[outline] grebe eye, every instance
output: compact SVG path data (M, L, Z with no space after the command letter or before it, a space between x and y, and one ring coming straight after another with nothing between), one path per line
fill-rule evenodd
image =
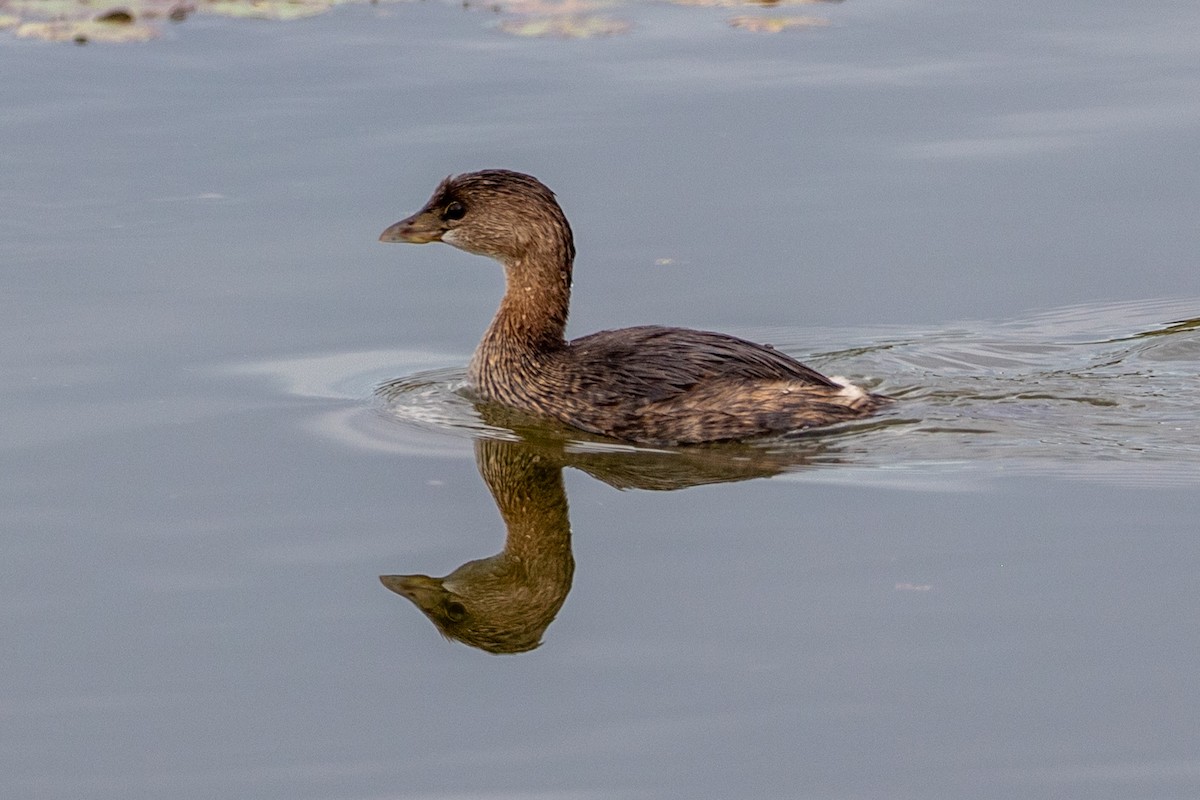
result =
M450 601L445 605L445 609L447 616L451 621L456 622L463 620L466 616L466 610L464 605L456 601Z
M457 201L451 201L445 208L442 215L443 220L454 221L462 219L466 213L466 209L464 205Z

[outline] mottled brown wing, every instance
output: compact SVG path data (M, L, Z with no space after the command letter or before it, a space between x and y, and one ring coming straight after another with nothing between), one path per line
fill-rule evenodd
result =
M595 333L570 342L573 377L580 388L591 392L598 404L628 402L631 397L639 397L648 402L657 402L681 395L702 382L725 379L753 381L788 380L825 387L838 386L826 377L775 349L720 333L659 326L643 326Z

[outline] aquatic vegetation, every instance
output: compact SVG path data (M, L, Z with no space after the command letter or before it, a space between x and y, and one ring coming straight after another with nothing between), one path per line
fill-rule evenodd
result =
M0 31L11 31L16 37L77 44L145 42L160 36L166 23L181 22L198 13L232 18L282 21L297 20L320 15L339 5L395 2L399 0L0 0ZM456 5L469 12L482 11L503 17L493 28L503 33L520 37L575 39L614 36L630 32L634 26L630 20L593 13L599 9L632 4L624 0L491 0L487 2L457 0ZM760 16L744 14L726 20L734 28L761 33L825 26L829 20L806 16ZM777 9L788 6L837 3L842 0L666 0L672 5L704 9Z
M63 41L83 44L90 41L111 43L142 42L155 38L157 34L157 30L146 24L131 22L116 22L97 20L28 22L17 27L16 35L23 38L34 38L50 41Z
M591 12L618 5L616 0L503 0L489 6L494 12L516 15L500 22L497 27L501 32L524 37L573 39L609 36L625 33L632 29L632 24L626 20L598 15Z
M158 35L153 21L174 17L182 5L178 0L136 0L124 3L98 4L81 3L76 0L45 0L41 2L30 0L0 0L0 29L12 29L17 37L83 43L90 41L111 42L144 42Z
M730 26L739 29L759 33L777 33L787 30L821 27L829 24L828 20L821 18L806 16L773 17L753 16L735 16L729 20Z
M571 15L557 16L553 15L504 20L497 27L502 31L516 36L547 38L589 38L627 33L632 27L631 23L621 19L598 16L577 16Z
M587 13L598 8L619 5L618 0L563 0L559 2L544 0L500 0L486 7L500 13L523 15L520 19L506 19L497 26L502 32L522 36L557 38L585 38L623 34L633 29L632 23L622 19L592 15ZM820 27L830 24L827 19L809 16L762 17L747 15L739 15L727 20L732 27L762 33L776 33L791 29ZM785 6L811 5L841 2L841 0L667 0L672 5L700 8L777 8Z
M560 0L556 2L545 0L505 0L495 5L495 9L501 12L546 17L582 17L601 9L610 8L618 4L615 0Z
M324 13L334 6L346 0L324 0L318 3L310 0L285 2L278 0L207 0L202 7L205 12L229 17L258 19L285 20L306 18Z
M775 8L783 6L826 4L832 2L841 2L841 0L669 0L673 5L719 8L735 8L752 7Z
M84 0L0 0L0 29L13 29L17 37L80 43L95 42L113 43L149 41L159 35L163 21L180 22L197 13L239 18L294 20L324 13L335 6L355 2L379 2L379 0L103 0L99 2Z

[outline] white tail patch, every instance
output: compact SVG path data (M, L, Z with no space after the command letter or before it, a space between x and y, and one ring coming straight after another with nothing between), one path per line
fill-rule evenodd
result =
M867 397L867 392L861 388L852 383L846 378L842 376L829 376L830 380L842 388L838 393L838 395L854 401Z

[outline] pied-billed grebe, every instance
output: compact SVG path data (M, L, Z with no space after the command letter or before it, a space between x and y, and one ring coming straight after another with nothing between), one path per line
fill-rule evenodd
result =
M505 266L506 288L500 307L471 360L467 378L478 398L552 418L585 431L628 441L658 444L685 444L737 440L822 425L862 416L888 400L831 380L775 349L723 334L671 327L643 326L600 332L568 342L564 339L575 250L571 229L552 191L532 176L505 170L487 170L445 178L421 210L387 228L379 238L385 242L427 243L440 240L465 251L494 258Z

